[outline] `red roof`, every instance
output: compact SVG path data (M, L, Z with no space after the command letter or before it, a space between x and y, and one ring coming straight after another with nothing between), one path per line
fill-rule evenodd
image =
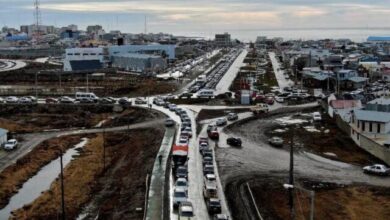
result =
M329 105L335 109L343 109L348 108L359 107L361 106L360 101L356 100L332 100Z

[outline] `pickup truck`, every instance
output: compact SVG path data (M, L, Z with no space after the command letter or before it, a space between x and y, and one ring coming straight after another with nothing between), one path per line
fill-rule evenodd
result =
M260 113L265 113L269 111L269 108L267 104L259 103L255 105L255 106L251 108L251 112L255 115L262 114Z

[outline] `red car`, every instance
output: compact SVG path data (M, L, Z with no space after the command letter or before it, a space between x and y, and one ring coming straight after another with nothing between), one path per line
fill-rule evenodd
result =
M265 99L265 103L269 105L273 105L274 103L274 98L273 97L269 97Z
M48 104L57 103L58 103L58 100L54 98L46 98L45 102Z

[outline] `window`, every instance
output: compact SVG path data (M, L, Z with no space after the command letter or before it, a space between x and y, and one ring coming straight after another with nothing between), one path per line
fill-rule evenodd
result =
M73 53L69 53L66 55L70 56L73 56Z
M90 54L86 53L83 53L83 56L88 56Z
M369 132L372 132L372 122L370 122L369 125Z
M381 124L379 122L377 125L377 133L381 133Z
M365 122L363 120L362 125L362 131L365 131Z
M94 56L96 55L96 53L92 53L89 55Z
M360 121L358 119L358 122L357 127L360 128Z
M75 56L79 56L81 54L79 53L75 53Z
M358 141L360 136L358 132L357 134L357 139Z

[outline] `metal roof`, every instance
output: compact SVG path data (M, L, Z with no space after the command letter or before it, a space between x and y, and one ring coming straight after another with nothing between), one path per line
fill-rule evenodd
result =
M356 117L358 120L367 121L377 122L386 123L390 122L390 112L381 112L375 111L359 110L355 110L354 113Z
M7 134L8 132L8 130L0 128L0 136L3 136Z
M356 77L352 77L347 80L357 83L364 82L365 82L369 79L368 78L355 76Z
M377 36L369 36L367 40L368 41L390 41L390 36L381 36L383 37Z

